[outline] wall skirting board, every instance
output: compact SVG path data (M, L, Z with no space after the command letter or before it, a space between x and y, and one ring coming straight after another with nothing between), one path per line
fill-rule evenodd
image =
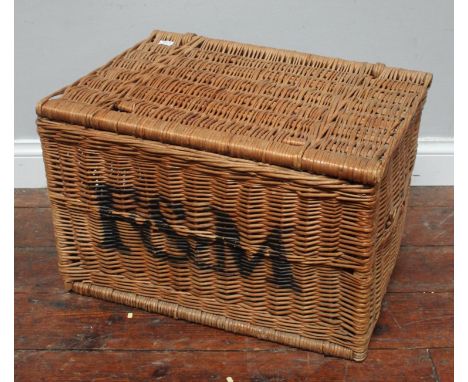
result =
M46 178L41 146L39 140L27 139L17 139L14 144L14 188L42 188L46 187Z
M454 185L454 142L453 138L421 138L418 142L418 149L416 162L412 177L412 185L419 186Z
M412 180L412 185L419 186L450 185L454 185L454 147L453 138L420 138L418 145L418 153ZM14 152L15 158L15 188L37 188L46 187L46 183L45 172L42 157L42 152L39 140L24 139L22 140L15 140Z

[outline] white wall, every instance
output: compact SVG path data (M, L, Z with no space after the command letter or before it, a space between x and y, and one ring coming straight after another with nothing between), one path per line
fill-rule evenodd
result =
M434 78L422 120L421 131L425 153L419 156L414 184L448 184L453 182L453 3L449 0L301 0L277 1L259 0L168 1L116 0L15 0L15 146L16 186L42 186L43 180L38 162L37 135L35 129L34 105L42 97L82 76L148 35L153 28L181 32L192 32L208 36L370 62L382 62L388 65L433 72Z

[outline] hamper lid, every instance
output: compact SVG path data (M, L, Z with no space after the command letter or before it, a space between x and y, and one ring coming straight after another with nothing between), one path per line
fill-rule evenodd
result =
M208 38L196 35L154 31L150 37L124 52L102 67L39 102L36 110L40 117L196 149L263 162L367 184L375 184L379 182L394 150L424 103L432 74L388 67L382 64L370 64Z

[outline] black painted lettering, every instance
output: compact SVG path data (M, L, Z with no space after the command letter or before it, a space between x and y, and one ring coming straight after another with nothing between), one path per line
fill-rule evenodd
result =
M196 240L195 248L191 247L188 238L176 232L167 220L162 212L161 203L175 215L181 221L185 220L185 213L182 203L175 203L160 197L150 200L149 205L150 220L138 223L135 217L114 213L114 200L117 196L130 195L136 200L133 190L121 190L102 184L90 186L96 191L100 205L99 209L101 222L103 229L103 238L100 244L101 248L117 250L122 253L130 254L130 250L122 241L117 222L123 221L130 225L138 234L145 249L155 257L170 262L190 261L201 269L211 269L220 274L225 273L225 266L226 256L233 256L235 263L240 274L244 277L249 277L262 262L271 261L273 275L266 281L277 287L291 289L296 292L300 292L300 288L295 281L291 265L288 260L281 242L281 230L277 228L273 229L258 251L248 259L245 251L240 245L240 234L233 219L225 212L216 208L211 208L216 220L216 239L212 241L205 238L191 237ZM152 243L151 233L155 228L164 234L178 252L185 253L185 256L175 255ZM204 251L214 244L216 248L215 256L216 262L212 265L204 262L197 258L196 254Z

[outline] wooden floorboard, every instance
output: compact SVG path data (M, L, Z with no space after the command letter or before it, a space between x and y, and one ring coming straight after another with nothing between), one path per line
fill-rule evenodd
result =
M40 207L50 207L49 199L47 193L47 189L44 188L40 189L15 189L14 194L14 200L15 200L14 204L15 208Z
M434 246L426 247L406 246L401 248L400 252L388 289L389 292L452 292L454 280L453 277L454 255L453 246Z
M363 363L341 360L211 328L133 309L124 306L64 292L58 271L50 209L45 190L15 190L15 380L20 381L136 381L169 380L225 381L228 376L237 381L439 381L453 381L453 187L420 187L412 189L404 241L395 270L382 306L382 311L370 344L369 356ZM130 310L134 318L126 317Z
M454 235L454 212L452 207L409 207L406 219L405 229L402 241L402 245L407 246L449 246L453 245Z
M445 186L432 186L428 187L412 187L410 192L409 207L449 207L453 208L454 204L454 188Z
M246 351L228 352L224 351L172 352L142 351L138 352L120 351L113 352L67 351L56 352L48 351L16 351L15 355L17 380L44 381L161 381L169 380L182 381L224 381L230 376L235 382L246 381L375 381L383 382L408 381L436 381L430 355L427 350L415 349L404 349L399 351L378 350L371 352L365 364L352 362L303 351L277 352L253 352Z
M51 209L49 208L37 208L28 207L24 208L15 208L14 215L14 237L15 247L51 247L55 246L54 232L53 227Z

